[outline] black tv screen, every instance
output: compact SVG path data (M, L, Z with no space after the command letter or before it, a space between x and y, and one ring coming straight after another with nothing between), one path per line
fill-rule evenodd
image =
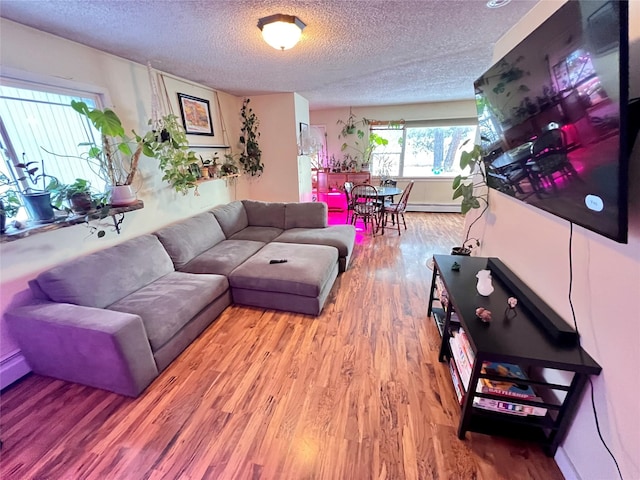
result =
M489 186L513 197L619 242L627 243L627 183L629 147L627 143L628 67L628 6L625 1L570 1L565 4L475 82L476 101L484 161Z

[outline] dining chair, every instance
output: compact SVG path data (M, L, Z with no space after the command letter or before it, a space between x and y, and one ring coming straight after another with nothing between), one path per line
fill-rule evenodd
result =
M406 210L408 199L415 181L411 180L403 192L400 200L396 203L392 203L384 206L384 218L381 226L383 235L390 215L393 226L397 224L398 234L401 235L400 224L401 219L406 231L407 228L404 214Z
M351 222L354 226L359 218L363 221L365 232L370 225L372 233L376 232L380 224L381 206L377 199L378 195L377 190L374 186L367 184L359 184L354 186L351 191L353 209L352 213Z
M526 166L533 184L536 191L543 191L549 186L555 190L557 189L555 175L557 174L568 179L578 179L577 172L569 160L561 129L552 129L544 132L534 141L531 147L531 159L527 162Z
M353 182L344 182L343 187L344 192L345 192L347 212L346 222L347 224L351 223L351 219L353 212L353 199L351 194L353 187Z

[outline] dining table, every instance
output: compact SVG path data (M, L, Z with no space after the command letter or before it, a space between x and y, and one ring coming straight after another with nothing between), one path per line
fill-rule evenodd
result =
M376 191L375 198L380 202L381 206L379 213L378 220L378 230L381 225L384 230L385 211L386 199L390 199L392 202L394 197L403 193L403 190L400 188L389 186L375 186Z

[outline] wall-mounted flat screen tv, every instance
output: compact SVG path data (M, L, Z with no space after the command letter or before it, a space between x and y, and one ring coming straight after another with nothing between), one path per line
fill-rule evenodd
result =
M565 4L475 82L476 102L488 181L490 187L619 242L627 242L627 183L629 147L627 143L628 69L628 5L625 1L573 0Z

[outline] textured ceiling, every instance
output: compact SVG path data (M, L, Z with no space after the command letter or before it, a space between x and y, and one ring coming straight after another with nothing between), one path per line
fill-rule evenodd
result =
M515 0L502 8L488 9L484 0L318 0L314 1L248 0L100 0L0 0L0 16L144 64L149 62L157 69L239 96L284 92L298 92L309 100L312 109L346 106L368 106L469 99L473 98L473 81L491 65L493 44L536 4L538 0ZM258 19L276 13L296 15L307 24L300 43L290 51L277 51L265 43L257 26Z

